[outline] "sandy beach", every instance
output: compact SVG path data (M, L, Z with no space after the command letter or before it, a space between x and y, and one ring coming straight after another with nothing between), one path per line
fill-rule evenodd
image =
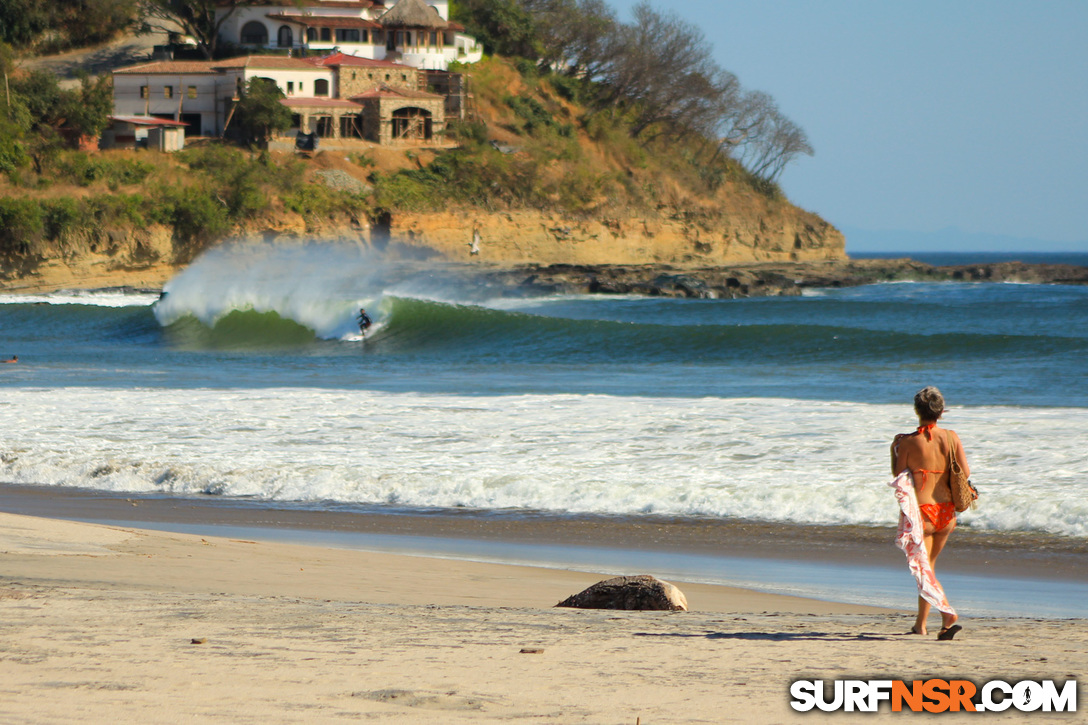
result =
M555 602L617 572L585 573L152 531L3 513L0 521L0 720L27 723L130 721L319 722L351 718L402 723L517 721L560 723L793 722L807 717L789 709L789 685L796 679L872 678L1049 679L1081 678L1088 664L1088 620L970 619L955 643L903 635L911 621L909 613L677 582L689 599L689 613L554 610ZM1078 715L1032 712L1031 721L1071 721ZM836 714L833 719L904 717L885 708L878 715ZM987 714L992 721L1018 721L1024 716L1015 711Z

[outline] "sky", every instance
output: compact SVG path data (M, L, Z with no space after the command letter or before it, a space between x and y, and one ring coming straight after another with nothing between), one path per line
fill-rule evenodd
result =
M778 181L792 202L823 217L847 233L847 251L1088 251L1088 0L898 0L688 0L684 2L650 1L658 12L671 11L702 29L720 65L737 76L745 88L771 94L784 114L804 129L816 154L793 162ZM625 22L637 0L607 0Z

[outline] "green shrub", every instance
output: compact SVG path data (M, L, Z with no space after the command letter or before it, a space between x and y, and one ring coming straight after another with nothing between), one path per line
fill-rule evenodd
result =
M446 133L448 137L466 143L470 143L477 146L481 146L487 143L488 139L488 128L486 123L478 120L476 121L454 120L447 125Z
M535 134L543 130L554 128L556 124L552 115L541 103L531 96L514 96L506 99L506 103L514 112L515 116L522 120L526 133Z
M347 214L355 216L365 216L370 209L365 196L344 191L334 191L321 184L305 184L295 191L282 196L285 208L300 214L309 222L321 219L331 219L340 214Z
M576 78L566 75L552 73L547 79L549 84L555 91L558 95L566 100L576 103L580 103L584 93L584 82Z
M201 242L211 241L225 235L231 228L227 207L208 190L197 187L187 187L178 191L169 193L168 198L176 238Z
M82 152L72 152L60 156L55 162L55 170L58 176L81 186L89 186L98 181L104 181L112 190L122 185L132 185L144 182L155 168L153 164L141 160L124 158L94 157Z
M152 202L140 194L104 194L91 197L85 200L87 215L95 219L99 225L131 225L143 227L150 223L172 223L172 207L156 201Z
M353 153L349 155L349 159L358 166L365 168L369 168L375 166L375 161L370 154L359 152L361 153Z
M58 240L72 230L81 226L85 226L88 220L87 211L79 201L70 197L63 197L55 199L41 201L45 235L49 239Z
M20 198L0 198L0 252L8 254L25 254L29 252L29 245L41 239L45 227L42 208L38 202L32 199Z

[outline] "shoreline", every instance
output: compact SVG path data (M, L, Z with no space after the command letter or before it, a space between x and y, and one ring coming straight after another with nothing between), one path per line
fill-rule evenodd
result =
M835 606L872 606L897 609L913 601L913 586L902 555L893 545L894 527L821 526L707 518L578 516L541 513L510 513L337 507L333 510L245 500L106 493L87 490L0 484L0 512L207 536L249 539L472 562L615 574L651 573L668 580L797 596ZM942 578L952 597L967 611L1014 616L1078 616L1083 610L1079 597L1088 597L1088 541L1064 537L960 530L942 560Z
M390 265L390 277L382 283L395 283L415 273L439 269L468 286L495 296L538 296L557 294L639 295L653 297L720 299L800 295L809 289L853 287L884 282L1008 282L1037 284L1088 285L1088 266L1008 261L961 265L937 266L909 259L858 258L854 259L784 262L746 262L703 267L663 264L632 265L614 264L533 264L440 262L401 262ZM99 290L128 289L160 293L167 282L186 268L173 265L161 265L150 268L74 274L67 268L55 269L47 276L0 280L0 294L36 295L66 290Z
M731 589L681 584L693 608L688 613L554 609L553 602L600 579L600 575L141 530L0 513L0 716L15 722L63 722L78 710L83 721L175 722L180 720L278 723L363 717L396 723L441 722L679 723L801 721L789 706L791 681L818 678L1022 680L1073 680L1088 671L1088 619L964 617L965 629L953 643L935 641L936 623L926 637L906 636L913 615ZM880 721L902 718L885 707L868 718ZM1035 714L1034 721L1063 721L1069 717ZM830 722L856 715L822 714Z

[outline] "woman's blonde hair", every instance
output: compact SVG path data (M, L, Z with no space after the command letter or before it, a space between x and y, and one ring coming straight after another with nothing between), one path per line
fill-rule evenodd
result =
M923 420L938 420L944 412L945 406L945 402L942 394L935 386L927 386L916 393L914 400L914 408L919 417Z

